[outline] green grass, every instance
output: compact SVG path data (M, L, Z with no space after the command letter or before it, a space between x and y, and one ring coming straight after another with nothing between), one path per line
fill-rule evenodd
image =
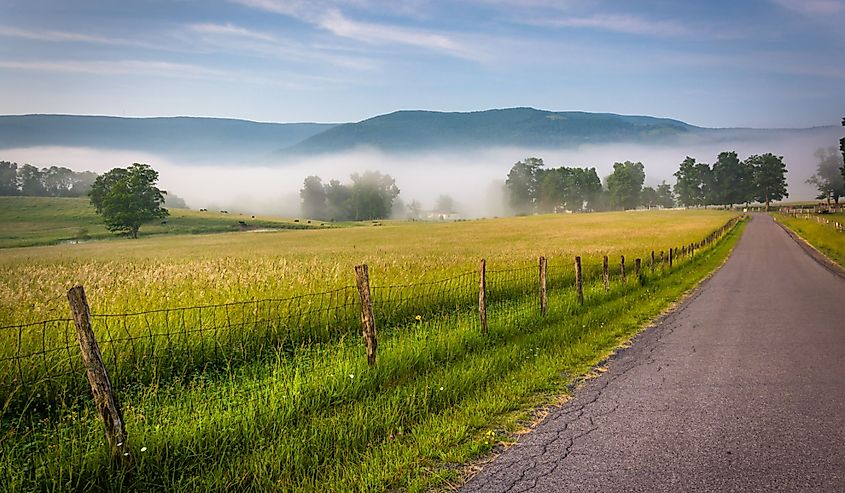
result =
M565 391L566 384L596 363L724 261L740 233L741 226L720 243L679 260L672 271L662 268L622 283L615 268L610 292L605 294L596 268L603 253L628 255L630 276L634 256L696 241L731 216L722 213L686 214L629 213L612 215L552 216L443 225L405 225L261 236L268 245L252 244L253 252L282 251L297 275L316 275L334 272L312 262L310 255L321 255L343 265L362 258L375 260L377 285L403 282L427 269L441 276L474 268L479 256L500 249L491 262L490 334L480 335L476 311L458 301L450 311L437 311L444 300L427 292L409 311L390 314L396 323L380 325L379 363L368 369L356 328L312 342L260 352L228 368L132 382L124 371L113 380L122 401L136 467L128 471L113 466L104 447L101 429L89 404L57 402L14 423L4 419L0 473L11 491L37 490L268 491L351 491L420 490L456 481L462 464L489 452L501 433L515 430L525 411ZM88 249L89 253L68 259L62 247L8 251L6 283L31 262L58 272L87 258L93 277L97 266L122 261L123 268L146 268L150 247L169 253L162 261L178 288L205 289L205 284L179 282L179 275L194 274L207 258L187 256L177 238L135 241L120 252ZM535 254L551 252L549 314L540 317L532 282L519 276L534 274ZM586 276L585 305L577 305L571 283L571 252L584 254ZM150 289L134 292L135 302L143 308L155 308L144 296ZM264 275L271 276L279 259L263 258ZM403 300L414 291L397 290L386 299ZM171 347L157 357L176 357ZM238 352L238 347L223 347L224 353ZM173 288L165 282L160 288L168 293ZM421 311L420 321L409 315ZM399 262L391 269L392 254ZM302 282L294 292L304 293ZM346 275L336 283L348 284Z
M21 247L71 242L113 239L119 237L107 230L87 198L9 197L0 197L0 248ZM254 218L250 215L238 214L225 214L215 211L204 212L171 208L166 223L157 222L143 225L139 233L143 236L170 234L198 234L240 231L239 221L243 221L251 228L284 229L319 227L321 223L294 222L290 219L284 219L260 216Z
M845 226L845 213L818 215L813 215L812 219L776 213L772 216L779 222L793 231L832 260L845 268L845 232L836 230L832 222L838 222ZM830 224L817 222L816 217L830 222Z

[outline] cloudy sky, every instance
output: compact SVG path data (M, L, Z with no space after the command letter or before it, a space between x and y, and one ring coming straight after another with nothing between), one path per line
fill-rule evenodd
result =
M783 0L701 1L649 0L467 0L461 1L291 0L0 0L0 114L55 113L148 116L190 115L241 118L263 121L354 121L400 109L464 111L517 106L672 117L703 126L799 127L838 124L845 109L845 0Z

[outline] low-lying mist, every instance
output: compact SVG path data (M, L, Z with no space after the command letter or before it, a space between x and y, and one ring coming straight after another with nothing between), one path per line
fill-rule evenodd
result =
M792 135L780 139L708 142L692 142L684 145L658 146L632 144L586 145L571 149L496 148L483 150L450 151L423 153L388 153L370 149L270 163L262 159L235 161L224 164L180 161L146 152L85 148L43 147L0 150L0 159L42 167L53 165L101 173L115 167L125 167L134 162L148 163L160 173L159 187L181 196L191 208L223 209L254 214L268 214L296 217L301 214L299 192L306 176L318 175L326 182L331 179L348 182L350 173L376 170L392 175L401 191L399 197L406 205L414 200L421 202L424 210L432 209L439 195L452 196L462 217L489 217L507 214L502 193L502 185L512 164L528 156L543 158L547 167L595 167L602 180L611 173L614 161L642 161L646 172L646 185L655 186L663 180L674 185L674 173L683 159L689 155L701 162L712 163L720 151L736 150L741 160L752 154L772 153L783 156L788 168L789 200L811 200L818 192L804 181L814 173L817 165L816 150L836 145L840 136L833 128L829 134Z

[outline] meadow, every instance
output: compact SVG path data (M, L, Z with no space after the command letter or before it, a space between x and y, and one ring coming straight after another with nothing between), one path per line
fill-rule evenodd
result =
M150 237L139 239L0 250L2 315L0 369L4 374L2 430L2 474L11 490L151 490L352 491L415 490L444 486L460 478L465 464L511 438L535 406L557 401L570 383L724 261L742 226L720 241L677 259L671 270L663 259L651 273L649 254L696 243L734 216L716 211L656 211L650 212L556 215L446 223L386 222L378 226L321 230ZM124 410L134 467L122 469L112 461L86 390L64 295L76 283L85 285L106 364ZM379 363L368 368L360 339L353 265L369 263L379 335ZM478 260L487 258L490 331L482 335L477 319ZM541 316L537 299L537 256L549 257L549 309ZM585 275L584 305L576 300L572 259L582 255ZM601 256L612 258L610 287L606 291L601 280ZM640 276L633 275L633 258L644 259ZM623 280L618 258L627 257L628 276Z
M87 198L17 197L0 197L0 248L19 247L83 242L108 239L117 240L117 236L107 230ZM255 216L236 213L222 213L218 211L203 212L186 209L169 208L170 215L164 224L160 222L146 225L139 231L142 236L183 234L204 234L237 231L242 228L238 221L243 221L251 228L282 229L303 229L320 227L320 223L294 222L294 218L286 219L268 216Z
M845 230L837 231L834 224L836 222L845 227L845 213L818 215L792 215L777 213L773 215L777 221L789 228L829 258L845 268ZM820 222L819 220L828 222Z

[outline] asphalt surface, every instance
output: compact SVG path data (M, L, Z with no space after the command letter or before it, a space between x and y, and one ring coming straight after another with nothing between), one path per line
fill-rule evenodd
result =
M462 488L462 492L663 491L845 491L845 280L813 259L767 215L755 216L726 264L669 316L634 339L632 346L618 353L608 364L608 371L579 389L569 403L551 413L538 427L488 465Z

